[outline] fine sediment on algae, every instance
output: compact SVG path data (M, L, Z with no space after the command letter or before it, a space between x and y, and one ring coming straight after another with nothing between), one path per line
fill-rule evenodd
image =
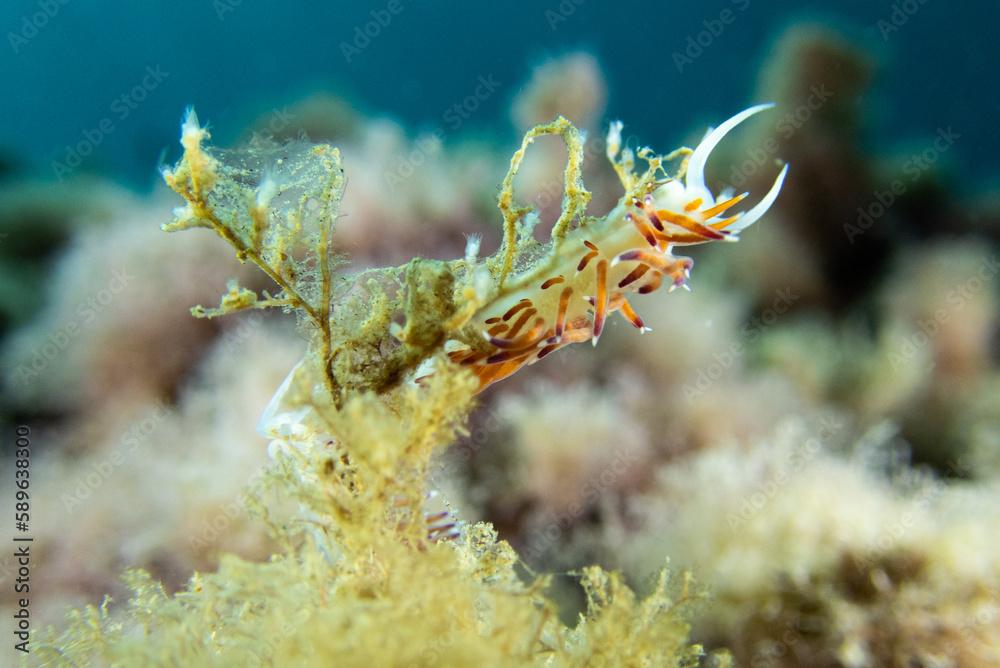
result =
M689 643L728 648L738 666L996 665L1000 649L1000 558L994 546L998 439L996 199L952 178L948 159L923 174L877 223L858 226L857 212L932 136L877 154L863 140L875 129L861 104L868 74L854 47L829 33L793 28L774 50L758 98L778 101L779 110L720 147L731 152L710 162L719 182L755 191L771 181L775 156L794 165L775 213L738 246L718 244L698 259L696 290L634 300L652 334L640 337L625 320L612 317L599 345L564 350L477 396L477 407L453 442L434 447L423 504L426 551L463 548L453 520L488 519L517 553L516 573L551 573L543 600L568 629L587 605L579 575L585 563L622 568L638 597L653 587L666 554L675 570L689 568L708 595L688 609ZM61 619L64 607L115 599L85 633L68 632L30 658L56 665L99 663L224 663L233 660L199 633L224 628L221 644L260 635L244 664L283 662L268 634L343 602L342 622L391 636L429 599L392 585L374 589L334 568L315 579L296 570L306 529L357 536L346 563L360 570L360 532L328 509L296 512L300 497L280 474L249 488L270 521L245 517L243 486L269 456L253 425L303 346L279 308L208 320L182 317L192 303L212 304L227 275L259 295L274 284L253 266L236 267L226 246L204 232L165 237L157 231L177 196L125 200L100 188L25 184L0 213L1 259L33 267L10 286L4 308L15 331L3 350L9 401L46 446L38 463L38 579L31 584L35 627ZM392 120L352 113L342 100L318 97L263 119L257 131L330 142L341 150L349 178L332 242L357 267L334 270L333 303L353 350L337 362L348 400L382 375L372 362L402 346L403 312L406 266L411 257L460 258L466 233L482 234L482 248L495 248L499 234L490 212L507 155L471 136L412 135ZM571 56L542 67L513 104L525 127L563 113L586 131L603 99L558 95L562 76L595 82L594 62ZM230 206L255 204L260 183L290 184L311 146L294 140L283 168L281 146L258 143L258 152L205 150L238 177ZM535 239L562 213L564 146L545 138L532 145L517 175L518 199L538 209ZM620 190L599 136L587 141L583 178L595 194L584 213L597 216L615 207ZM117 575L139 566L163 587L136 601L152 634L192 611L203 616L152 641L155 652L133 654L145 632ZM41 356L76 318L73 306L103 292L119 265L132 277L125 289L54 358ZM192 571L216 572L221 552L251 562L283 555L294 615L265 580L275 572L225 556L208 596L184 604ZM336 434L314 415L292 420L297 383L290 383L271 429L313 424L349 447L383 452L341 423ZM420 628L420 663L461 662L455 639ZM415 285L452 272L460 303L466 269L459 263L419 262ZM382 661L368 642L327 652L294 635L304 654ZM856 457L852 444L873 431L894 467ZM402 561L389 548L375 546L376 560L423 578L433 563ZM390 407L408 382L405 372L378 395ZM262 614L270 596L281 623L262 617L243 628L236 617ZM545 255L541 245L522 249L516 273ZM394 518L417 510L402 499L381 509ZM315 494L323 471L314 466L301 474ZM493 663L519 663L504 649L494 649ZM304 594L307 587L327 594L316 606ZM4 586L0 606L8 614L13 588ZM543 662L548 643L520 663ZM840 417L834 434L823 427L828 414ZM320 552L339 555L340 543L331 539ZM392 316L369 296L382 291ZM322 180L302 182L308 192L320 192ZM302 633L330 636L320 623ZM275 445L274 457L299 456Z
M272 467L250 493L250 505L281 549L264 564L224 556L216 574L195 574L185 590L173 596L140 570L125 576L134 596L123 610L89 607L72 613L69 628L40 642L37 655L54 664L315 665L511 665L698 665L705 657L701 646L689 643L686 611L699 596L687 574L671 578L663 569L643 598L635 595L620 575L590 566L574 573L586 595L586 609L573 627L565 625L547 592L552 578L520 569L517 555L488 524L460 525L449 511L428 512L430 457L460 434L477 393L487 381L445 345L454 340L475 354L484 341L470 322L478 310L504 295L504 281L556 260L563 235L596 223L581 216L590 195L579 180L583 138L565 119L532 130L514 161L499 200L505 219L505 242L496 256L479 263L475 240L463 260L444 262L416 259L401 267L342 276L330 240L344 183L338 150L326 145L254 145L240 153L205 148L206 132L191 113L183 129L184 160L164 178L188 202L165 229L210 228L232 245L239 259L256 265L279 286L276 292L250 290L233 281L217 307L193 307L194 316L209 318L244 310L276 308L295 313L310 347L266 412L261 428L272 437ZM531 239L532 213L513 202L513 176L528 143L544 134L561 134L570 150L563 210L548 247ZM663 160L646 151L650 169L643 175L632 174L632 152L616 165L634 203L658 189ZM608 297L601 294L607 260L601 259L589 330L596 340ZM712 238L735 218L700 233ZM687 270L670 278L676 286L686 283ZM711 656L712 664L727 664L725 653ZM669 255L667 243L650 244Z
M469 406L474 383L467 375L451 370L434 374L425 387L400 389L390 401L367 392L351 397L337 410L320 410L331 440L312 449L278 448L273 469L254 504L284 549L265 564L224 558L217 573L195 576L186 590L170 598L142 572L127 576L135 594L127 609L115 614L94 607L78 612L66 634L39 648L37 655L58 664L187 665L457 665L500 665L546 663L561 665L618 665L619 660L647 661L656 665L690 665L702 652L687 642L682 610L695 596L686 580L662 582L657 591L640 601L624 584L620 576L593 567L579 575L592 600L585 618L573 630L562 625L552 602L546 599L547 577L522 579L514 572L518 556L485 524L468 527L454 540L437 540L421 509L427 492L422 480L429 453L439 444L451 440ZM296 501L300 509L292 516L275 517L268 502L273 498Z

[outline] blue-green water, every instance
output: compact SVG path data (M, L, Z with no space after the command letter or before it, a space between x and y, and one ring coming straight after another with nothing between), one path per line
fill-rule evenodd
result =
M598 56L610 84L608 116L624 118L636 133L655 145L670 146L692 128L725 117L754 101L759 69L778 35L791 24L805 20L828 25L870 54L876 67L874 84L864 100L867 140L876 149L934 134L937 127L950 125L975 141L963 141L949 157L963 183L986 184L998 176L1000 89L995 85L1000 49L993 27L1000 5L986 2L948 3L941 0L807 2L744 0L714 0L704 3L569 0L534 3L455 3L390 0L368 3L231 0L179 0L171 3L69 0L6 0L0 7L0 74L4 89L0 128L0 152L8 162L53 178L69 160L78 170L110 174L140 187L154 182L157 161L163 150L174 151L177 125L185 106L192 103L215 126L219 142L231 141L252 117L320 89L344 96L360 109L396 117L415 130L440 126L449 107L474 91L480 76L499 82L462 127L465 132L493 134L506 143L516 138L506 117L509 102L534 65L546 57L582 47ZM76 161L67 152L82 142L93 149Z

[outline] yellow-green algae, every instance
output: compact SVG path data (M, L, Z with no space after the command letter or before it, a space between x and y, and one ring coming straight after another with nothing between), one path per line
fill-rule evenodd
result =
M256 293L233 283L217 308L195 307L194 315L209 317L252 308L278 307L297 313L311 344L305 361L322 381L315 387L291 387L296 403L310 408L314 440L305 448L286 441L273 448L274 464L263 482L252 489L252 508L283 548L265 564L223 555L217 573L195 575L185 590L171 596L141 570L125 575L134 597L120 610L106 604L71 612L68 628L36 637L35 658L48 665L212 665L393 666L484 665L692 666L705 659L701 646L689 643L684 609L698 597L686 576L669 580L665 570L647 597L638 598L619 575L592 566L576 573L586 595L586 608L575 625L566 626L546 592L551 579L519 567L517 554L485 523L466 527L454 541L432 541L423 509L430 457L461 434L478 384L469 372L448 362L442 347L475 309L469 258L449 263L417 259L402 267L362 272L349 278L335 272L340 262L329 243L344 182L338 151L329 145L254 145L241 152L210 151L202 145L208 134L191 114L183 127L184 159L164 178L187 202L167 231L203 226L213 230L278 283L278 294ZM527 210L513 205L512 180L525 146L542 134L562 134L570 150L561 231L582 214L589 195L579 178L583 137L561 119L530 131L514 160L500 198L505 222L505 246L486 265L494 285L539 255L523 225ZM421 362L433 358L435 371L419 385L403 381ZM291 500L299 509L291 515L277 511ZM717 665L729 664L727 655L712 656Z
M141 572L127 576L135 595L123 615L92 608L73 614L73 623L63 635L37 651L56 665L365 665L695 665L701 649L686 643L687 626L677 607L691 598L686 585L669 592L664 578L651 596L639 601L617 576L592 567L579 574L590 599L586 616L572 630L560 623L554 604L545 598L546 576L522 582L515 573L517 554L484 523L469 528L454 542L429 542L420 506L428 457L438 444L450 441L467 409L473 385L463 374L451 371L435 375L425 388L402 390L391 403L369 393L350 398L340 410L326 413L339 443L309 457L294 450L283 451L255 505L286 549L262 565L225 556L217 573L194 576L187 590L169 598ZM298 518L279 520L266 512L271 494L299 501L302 511Z

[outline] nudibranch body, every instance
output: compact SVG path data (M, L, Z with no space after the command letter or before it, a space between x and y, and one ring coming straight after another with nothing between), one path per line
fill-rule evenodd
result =
M629 300L636 294L648 294L665 285L670 290L686 286L694 263L690 258L674 254L674 248L716 241L737 241L739 233L760 219L776 201L789 167L783 166L769 191L750 209L733 211L749 194L720 193L718 198L705 185L704 170L711 152L730 130L751 116L773 105L752 106L710 131L694 150L683 149L663 159L639 152L651 165L644 176L634 174L631 151L621 149L621 123L611 124L606 151L627 192L607 215L599 219L581 217L586 199L578 196L577 205L565 205L546 254L519 274L510 270L517 246L509 241L513 226L507 228L502 251L482 264L477 259L479 238L471 238L463 265L466 270L460 310L441 327L448 333L444 349L451 360L474 371L481 390L565 346L590 341L596 345L609 316L617 312L641 332L649 331ZM262 433L282 441L309 442L325 428L317 421L311 397L323 387L316 365L302 361L289 375L265 411L259 427ZM662 161L678 155L688 156L677 177L657 181ZM530 132L513 160L502 194L512 199L511 184L521 156L533 137ZM407 378L417 383L435 372L435 357L427 357ZM567 190L579 171L579 154L574 172L573 151L582 152L582 142L574 141L567 173ZM572 127L568 121L564 119L535 129L541 134L554 134ZM391 332L401 341L405 341L404 327L394 324ZM504 215L508 223L526 210L508 216L510 207Z
M689 156L683 180L671 179L643 192L629 192L605 218L569 231L538 266L511 278L492 299L475 313L470 324L481 331L486 345L474 346L452 341L448 352L451 360L473 368L483 388L569 344L591 341L596 345L609 315L618 312L641 333L648 330L628 299L633 293L648 294L666 284L670 290L687 287L693 260L673 253L675 247L718 241L737 241L739 233L760 219L776 200L788 170L785 164L768 193L755 205L742 213L732 211L748 194L732 195L724 193L717 199L706 186L703 171L711 151L730 130L751 116L774 105L765 104L748 108L709 132ZM608 155L614 164L619 151L621 123L613 123L608 138Z

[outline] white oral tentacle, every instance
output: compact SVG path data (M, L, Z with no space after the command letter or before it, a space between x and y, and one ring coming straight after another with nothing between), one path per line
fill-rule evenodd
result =
M735 115L708 133L695 149L688 161L685 182L688 193L693 197L701 197L707 201L712 198L705 184L704 177L704 171L709 155L722 139L734 128L752 115L773 107L774 103L766 103L751 107Z
M735 235L752 224L765 215L777 198L784 182L788 169L787 163L782 168L770 190L756 205L743 214L740 218L727 228L730 231Z

